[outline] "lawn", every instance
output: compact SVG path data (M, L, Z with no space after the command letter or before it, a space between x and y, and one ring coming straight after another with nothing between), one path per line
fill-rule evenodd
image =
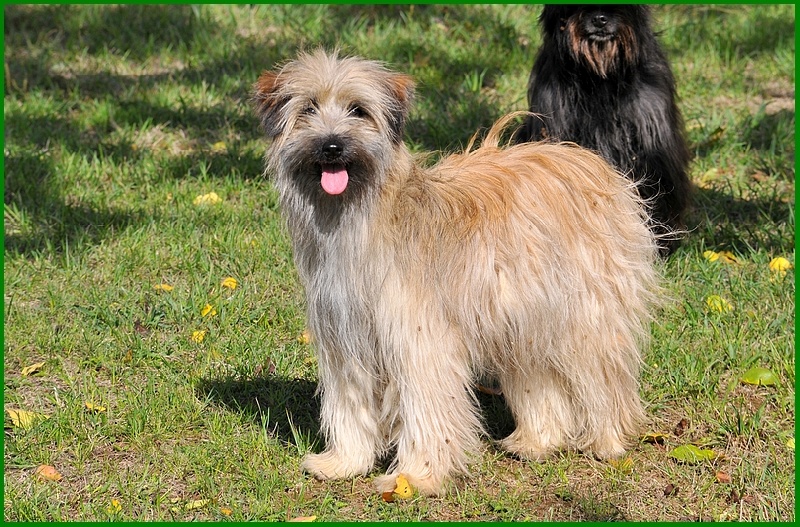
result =
M775 257L795 262L795 9L793 5L655 6L654 22L673 67L692 153L691 177L697 188L686 241L662 266L666 296L652 323L653 344L645 352L641 393L650 416L639 443L618 463L599 462L572 451L540 464L508 458L494 444L513 425L500 396L479 394L490 435L470 477L457 479L446 497L384 501L370 483L385 467L352 481L318 482L303 475L298 466L303 453L320 448L315 352L305 336L304 300L270 180L262 173L265 144L248 99L259 73L293 57L298 49L322 45L386 62L418 80L417 100L405 136L413 151L454 151L506 112L525 109L526 82L540 37L536 21L541 7L519 5L313 6L5 5L4 10L4 519L8 521L285 520L312 516L318 521L349 520L732 520L795 520L795 275L769 269ZM774 385L742 382L753 367L765 368ZM701 448L709 459L675 459L688 444Z

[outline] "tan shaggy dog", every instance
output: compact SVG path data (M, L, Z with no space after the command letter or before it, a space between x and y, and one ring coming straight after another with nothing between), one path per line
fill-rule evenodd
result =
M379 492L391 491L400 472L421 494L441 494L450 475L467 472L471 455L479 451L482 428L473 389L478 374L496 377L515 419L516 430L502 442L503 449L527 459L542 459L562 448L576 448L606 459L622 454L645 414L637 391L641 348L648 338L649 309L658 280L653 264L657 250L631 184L593 153L574 146L530 143L504 148L497 146L509 116L493 126L480 147L444 158L433 168L421 167L403 143L403 130L415 86L409 76L388 70L378 62L316 51L262 74L255 85L254 104L271 144L267 154L267 170L272 173L293 244L295 261L306 292L309 326L317 348L325 451L305 457L302 468L319 479L346 478L369 472L379 458L394 453L389 473L375 480Z

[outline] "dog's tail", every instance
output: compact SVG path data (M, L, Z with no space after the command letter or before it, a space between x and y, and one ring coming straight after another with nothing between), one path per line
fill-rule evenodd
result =
M484 138L481 142L481 146L499 148L502 146L511 144L513 138L524 123L525 118L531 116L536 116L537 114L527 111L514 111L503 116L496 121L491 127ZM480 130L470 138L464 153L470 152L474 147L480 133ZM512 124L515 125L511 133L507 132L511 128Z

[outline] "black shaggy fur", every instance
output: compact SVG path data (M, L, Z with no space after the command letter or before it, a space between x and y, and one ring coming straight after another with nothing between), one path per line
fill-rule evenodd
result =
M684 214L688 206L691 188L687 173L690 154L683 135L683 122L676 104L675 82L667 60L651 28L649 8L643 5L546 5L539 19L543 32L543 43L535 60L529 81L528 98L531 111L537 114L528 118L515 137L516 142L540 140L571 141L598 152L619 170L637 182L640 194L649 203L652 220L651 229L659 236L662 255L670 254L678 244L677 231L684 229Z

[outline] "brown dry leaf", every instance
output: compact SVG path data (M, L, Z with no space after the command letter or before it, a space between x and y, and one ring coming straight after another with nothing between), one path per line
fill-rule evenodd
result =
M395 501L395 497L393 492L389 491L386 491L381 494L382 499L387 503L391 503Z
M716 480L720 483L725 483L723 484L731 483L732 480L731 475L723 471L716 471L715 476Z
M39 372L45 363L43 362L39 362L26 367L21 370L21 376L28 376Z
M149 334L149 329L139 320L135 320L134 323L134 332L140 335L146 336L145 335Z
M37 478L42 479L53 481L60 481L63 477L53 466L49 465L39 465L35 470L34 474Z
M678 488L674 485L670 483L671 484L667 484L663 491L665 497L677 495Z
M688 421L686 418L682 418L676 425L673 432L675 436L681 436L689 425Z

